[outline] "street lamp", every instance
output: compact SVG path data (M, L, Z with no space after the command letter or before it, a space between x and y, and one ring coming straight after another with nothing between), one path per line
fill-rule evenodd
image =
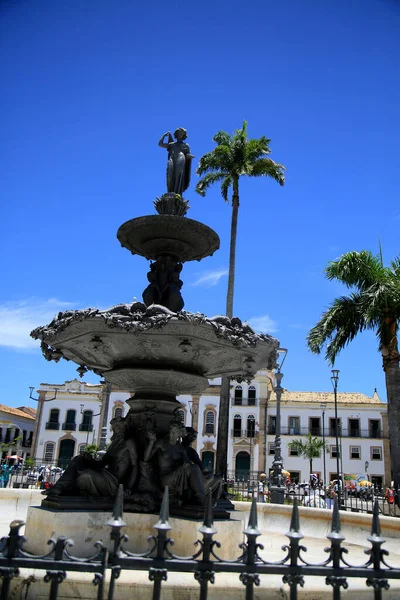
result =
M340 499L341 483L339 477L340 473L339 462L339 440L338 435L339 431L338 422L337 399L337 392L339 376L339 370L333 369L331 379L334 391L334 398L335 420L336 447L336 466L337 476L336 476L338 484L339 499Z
M326 486L326 457L325 436L325 412L327 405L326 403L321 403L320 406L322 410L322 426L323 448L323 476L324 486Z
M93 429L93 425L92 418L97 416L101 415L101 410L102 406L103 405L99 404L99 408L100 412L95 414L91 413L91 415L90 422L85 424L87 427L87 434L86 445L88 445L89 435L90 430L90 426L91 424ZM80 414L83 414L87 411L85 410L84 409L84 404L80 404ZM82 424L83 425L84 425L83 421Z
M54 397L50 398L45 398L44 397L43 402L47 402L55 400L57 396L58 389L56 387L54 390ZM29 386L30 392L30 394L29 398L35 401L39 401L41 399L39 398L34 398L33 395L34 386Z
M282 474L283 462L281 451L281 416L280 409L281 397L283 390L281 383L283 376L281 369L285 360L288 351L282 348L277 350L283 358L278 365L277 370L275 374L276 382L274 389L276 396L276 422L275 449L274 460L272 466L273 473L271 478L272 484L270 487L271 493L271 503L283 504L285 488L284 483L284 478Z

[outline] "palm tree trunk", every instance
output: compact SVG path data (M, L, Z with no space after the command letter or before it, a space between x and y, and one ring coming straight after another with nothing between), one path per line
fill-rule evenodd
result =
M230 243L229 267L228 283L226 305L226 315L231 319L233 315L234 286L235 278L236 245L238 219L239 197L239 183L237 178L233 183L232 209Z
M311 459L309 459L310 473L309 480L311 484L311 475L313 471L312 469L313 465L313 460Z
M228 377L222 377L220 395L218 421L217 452L216 455L216 473L222 475L226 478L228 455L229 427L230 391L230 382ZM239 184L238 179L233 179L233 185L232 208L230 246L228 284L226 306L226 315L231 319L233 315L234 282L235 278L235 263L239 200Z
M389 431L392 475L397 490L400 486L400 379L399 356L395 352L395 356L383 357L383 366L385 373L387 396L387 404Z

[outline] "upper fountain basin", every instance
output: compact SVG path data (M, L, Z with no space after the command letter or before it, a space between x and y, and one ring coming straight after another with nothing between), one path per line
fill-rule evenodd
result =
M132 254L140 255L150 260L155 260L161 255L171 255L181 262L200 260L205 257L212 256L215 251L219 249L220 240L216 232L202 223L182 216L170 215L150 215L131 219L120 226L117 233L117 237L123 247L127 248Z

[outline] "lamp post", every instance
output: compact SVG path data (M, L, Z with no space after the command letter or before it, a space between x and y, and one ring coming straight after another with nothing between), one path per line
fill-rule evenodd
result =
M334 401L335 417L336 451L336 469L337 473L336 475L338 486L339 499L340 501L341 484L339 476L340 476L339 459L339 439L338 435L339 431L338 422L337 399L337 392L339 376L339 370L333 369L331 379L333 385L334 393Z
M288 351L285 349L279 349L278 352L280 352L283 357L279 365L275 374L276 382L274 389L276 396L276 427L274 460L272 466L272 471L273 471L271 479L272 485L270 486L272 503L283 504L285 491L284 478L282 474L283 465L283 461L281 453L281 414L280 410L281 406L281 397L283 390L281 383L283 376L281 369Z
M323 476L324 486L326 486L326 457L325 436L325 412L327 404L325 403L321 403L320 406L322 410L322 426L323 448Z
M99 410L100 412L95 414L92 413L91 416L90 423L88 423L86 424L87 428L87 434L86 441L86 445L88 445L89 435L90 430L90 426L91 424L93 429L93 425L92 418L97 416L101 415L101 411L102 406L103 405L99 404ZM80 404L80 414L84 415L85 412L84 407L85 406L84 404ZM83 421L81 425L84 425Z

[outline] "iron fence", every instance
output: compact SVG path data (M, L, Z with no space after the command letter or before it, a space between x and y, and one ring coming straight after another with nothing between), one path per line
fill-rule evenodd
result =
M22 461L13 465L6 478L0 477L0 487L27 488L25 489L40 488L44 488L46 483L47 487L55 484L64 470L52 461L36 460L30 459L28 465ZM13 462L11 461L4 461L7 463Z
M218 573L235 573L245 589L243 595L248 600L254 600L254 587L261 584L261 576L280 575L284 584L288 584L290 600L298 600L299 587L303 587L306 578L324 576L326 585L331 587L333 600L341 600L342 589L347 590L350 579L359 578L364 579L366 586L371 587L371 598L382 600L384 591L390 588L390 581L400 579L400 569L389 564L389 552L381 548L385 541L381 533L378 504L375 500L372 518L371 533L367 538L370 546L365 552L368 557L362 565L352 565L348 556L348 549L342 546L345 538L341 531L339 504L336 498L332 513L331 529L327 537L329 546L325 550L327 557L316 564L306 560L306 548L300 543L304 536L301 532L297 498L294 499L289 531L285 534L289 541L282 549L282 560L268 561L258 553L264 547L256 541L261 534L257 521L257 504L253 498L247 527L243 531L246 541L238 546L238 559L227 561L220 556L220 545L214 537L218 532L218 523L213 523L211 494L208 495L203 523L198 530L202 538L195 542L198 549L193 556L185 557L178 556L172 552L171 526L169 522L168 489L164 493L159 519L154 527L156 534L148 538L150 547L147 552L136 554L125 549L127 538L121 533L126 524L123 519L123 489L120 485L112 518L106 523L110 528L110 550L98 541L93 557L82 559L70 554L71 541L62 536L50 541L51 549L48 554L39 556L31 554L23 549L25 538L19 533L24 521L13 521L10 526L10 534L0 541L0 575L2 582L0 600L9 600L12 581L17 577L21 568L45 571L44 581L50 583L49 600L57 600L60 586L67 576L67 572L77 572L94 573L93 585L97 585L97 600L117 598L117 581L121 571L147 571L152 585L152 600L160 600L162 592L162 582L167 580L168 572L192 573L199 586L199 600L207 600L209 585L214 583Z
M376 501L380 515L400 518L400 489L396 491L392 489L383 489L376 486L360 486L356 488L344 488L340 495L339 502L339 508L346 511L372 514ZM239 471L227 477L228 491L233 501L246 501L250 502L255 498L259 502L270 503L270 498L269 486L267 482L260 484L260 472ZM303 484L284 486L284 504L292 504L296 497L298 505L320 508L332 508L334 497L331 488L313 488L310 484Z

